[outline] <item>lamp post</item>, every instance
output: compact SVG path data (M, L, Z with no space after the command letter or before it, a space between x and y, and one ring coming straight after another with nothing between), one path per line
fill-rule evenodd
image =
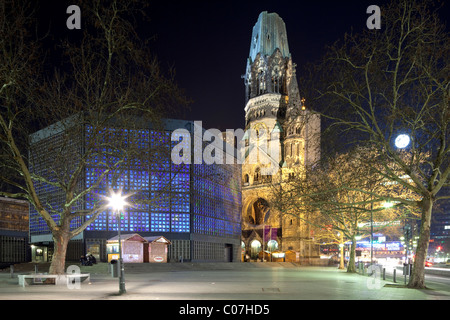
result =
M370 242L371 248L370 255L371 253L370 264L372 267L373 263L373 204L372 199L373 201L373 195L371 195L371 206L370 210L371 220L371 231Z
M111 192L110 198L108 198L109 202L109 206L116 212L118 219L118 231L119 253L119 266L120 270L119 277L119 294L127 293L126 292L125 286L124 269L122 254L121 233L120 231L121 225L121 212L124 206L128 204L125 202L126 197L123 197L120 192L117 193Z
M410 136L406 134L400 134L396 137L395 142L395 146L399 149L404 149L410 144L411 140ZM409 244L408 239L406 239L405 246L405 251L406 255L405 259L405 263L409 263L408 258L408 248ZM407 238L408 236L408 232L410 232L410 225L407 224L407 218L405 218L405 224L404 228L406 233Z

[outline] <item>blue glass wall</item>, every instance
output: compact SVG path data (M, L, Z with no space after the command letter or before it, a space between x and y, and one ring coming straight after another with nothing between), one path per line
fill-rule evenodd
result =
M110 141L102 141L90 155L84 172L83 187L93 189L76 208L90 210L106 204L104 197L108 196L111 189L116 192L120 189L123 194L132 194L127 200L131 205L124 209L120 223L122 233L139 233L144 236L152 234L177 235L186 235L175 239L190 239L189 233L207 237L218 237L229 243L231 238L239 240L240 236L241 193L240 184L241 175L239 165L173 164L170 157L172 147L182 141L189 145L189 141L180 136L178 141L171 141L172 132L182 124L192 132L192 128L187 121L174 122L164 130L140 129L121 129L109 128L107 136ZM118 230L119 216L107 207L103 207L97 218L86 230L90 235L95 234L98 238L103 234L107 235ZM30 230L32 234L49 234L47 226L37 214L30 212ZM105 173L107 165L111 165L123 157L117 145L132 145L134 153L125 157L123 163L115 170ZM39 194L54 194L51 204L56 208L65 200L49 185L37 185ZM81 140L86 146L96 138L91 127L86 127ZM48 159L43 156L41 163L37 163L33 169L37 172L45 172ZM222 240L215 240L216 254L220 258L223 254L223 248L217 244ZM36 150L41 150L39 144L49 144L55 136L35 143ZM197 238L197 247L204 248L204 244L211 238ZM73 222L73 229L84 221L81 218ZM98 180L103 174L105 178L96 186ZM173 250L179 250L174 245Z
M173 165L170 158L171 144L171 136L169 131L138 130L124 130L116 133L122 135L119 141L128 141L135 144L143 151L134 157L129 157L124 164L125 169L119 170L109 173L99 187L87 197L86 202L87 208L91 209L96 201L102 201L101 195L106 195L105 190L117 190L121 189L123 194L132 194L128 201L132 204L124 210L121 226L121 230L125 232L190 232L190 176L189 165ZM90 231L113 231L118 229L118 221L113 212L104 212L85 230ZM86 186L89 187L95 183L104 170L101 164L107 158L95 156L86 168ZM131 136L128 140L123 135Z
M193 223L194 233L216 236L232 236L240 234L240 216L241 198L239 172L237 165L202 165L193 165L193 169L194 181L193 186L194 190L193 195L193 211L194 217Z
M53 184L68 178L64 172L72 170L79 160L79 151L81 143L81 136L68 138L64 132L56 132L53 134L47 134L37 141L32 144L29 153L29 164L30 172L35 173L45 178L46 182L43 179L34 181L34 186L37 193L43 206L50 214L55 222L58 224L65 198L65 194L62 189ZM37 212L34 206L30 205L29 222L30 220L30 235L40 235L49 233L49 229L45 221ZM83 220L80 216L71 221L71 228L73 229L81 225ZM83 209L83 201L79 201L73 205L73 210L78 210ZM72 156L66 157L60 153L60 149L64 145L64 151ZM78 182L81 188L82 182Z

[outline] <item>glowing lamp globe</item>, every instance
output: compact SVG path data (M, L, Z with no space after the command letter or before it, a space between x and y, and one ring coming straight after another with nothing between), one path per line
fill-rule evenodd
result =
M126 197L123 197L119 191L119 193L115 193L113 191L108 199L109 201L109 206L114 209L113 210L117 211L121 211L125 205L127 205L126 200L125 202Z
M406 147L408 146L410 142L410 138L408 135L404 134L400 134L395 140L395 145L396 147L401 149Z

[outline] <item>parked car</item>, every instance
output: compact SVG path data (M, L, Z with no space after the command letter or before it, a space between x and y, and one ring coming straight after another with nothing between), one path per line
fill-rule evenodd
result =
M425 267L430 267L434 264L432 262L428 261L425 262Z
M446 265L450 265L450 259L448 259L446 263Z

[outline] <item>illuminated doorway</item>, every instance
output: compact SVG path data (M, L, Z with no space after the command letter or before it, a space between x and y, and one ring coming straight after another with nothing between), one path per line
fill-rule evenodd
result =
M275 240L271 240L267 242L267 250L271 252L278 250L278 242Z
M250 245L251 249L250 253L251 259L257 259L258 257L259 251L260 253L262 249L261 242L257 240L253 240Z

